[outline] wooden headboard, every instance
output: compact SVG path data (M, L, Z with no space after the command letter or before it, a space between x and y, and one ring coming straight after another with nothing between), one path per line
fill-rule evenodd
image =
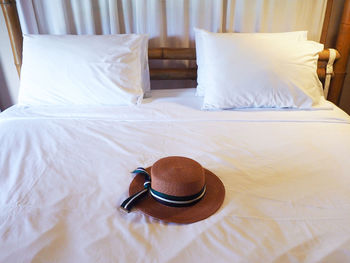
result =
M196 60L196 52L194 48L151 48L148 53L150 61L151 60ZM197 80L197 68L151 68L150 73L151 79L158 80L175 80L188 79ZM330 53L328 49L326 49L319 53L318 69L317 73L321 81L325 80L326 72L326 66L329 59ZM336 51L336 60L340 59L340 55L338 51Z
M335 49L337 50L337 60L334 66L334 72L327 99L338 105L346 73L346 68L350 50L350 0L345 0L342 17L339 27L338 32ZM0 2L5 19L13 52L15 63L19 76L22 62L22 46L23 38L16 6L16 0L0 0ZM195 48L151 48L149 51L149 59L172 60L196 60ZM150 75L151 79L160 80L189 79L196 80L197 76L197 68L150 68ZM325 80L326 72L326 65L329 58L329 50L326 49L319 53L318 69L317 73L321 81ZM327 35L333 0L328 0L322 32L321 38L321 42L324 43Z

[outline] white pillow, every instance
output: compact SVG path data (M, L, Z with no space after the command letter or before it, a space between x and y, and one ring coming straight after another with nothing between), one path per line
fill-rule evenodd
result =
M207 81L206 76L211 73L207 69L205 59L206 58L205 53L203 49L203 40L202 35L211 32L206 31L206 30L194 28L195 33L196 55L196 60L198 68L197 71L197 85L196 96L205 96L205 89ZM255 39L266 38L293 40L302 41L307 40L307 31L295 31L293 32L271 33L212 33L218 36L223 35L221 34L228 35L237 35L237 34L251 37L251 41L255 41Z
M24 35L23 46L23 62L21 72L21 77L19 97L19 104L30 105L121 105L139 104L142 100L144 93L149 87L149 82L147 54L147 45L148 39L147 35L123 34L119 35Z
M206 33L202 35L207 71L211 73L207 75L207 84L204 98L203 109L221 109L254 107L283 108L297 108L308 109L318 104L323 97L322 85L317 76L317 67L318 53L323 50L323 45L312 41L297 41L267 38L256 38L253 42L251 36L234 34L236 35Z

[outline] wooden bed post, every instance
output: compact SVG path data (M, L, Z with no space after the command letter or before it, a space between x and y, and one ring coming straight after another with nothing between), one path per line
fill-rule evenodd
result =
M342 17L337 36L336 44L336 48L339 52L341 56L339 60L335 63L334 68L334 76L332 79L329 92L328 99L329 100L338 105L340 99L341 93L343 86L346 73L347 64L349 56L350 46L350 0L346 0L344 5Z
M23 38L21 29L18 15L16 5L16 1L14 0L0 0L0 3L5 20L8 31L8 33L10 40L15 63L18 74L20 77L20 73L22 61L22 48Z
M329 22L330 24L330 19L332 11L333 4L333 0L327 0L327 4L324 18L322 30L320 41L320 43L325 44L326 42L328 32Z

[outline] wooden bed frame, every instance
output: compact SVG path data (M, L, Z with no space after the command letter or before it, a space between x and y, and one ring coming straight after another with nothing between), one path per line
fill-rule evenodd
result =
M346 73L346 68L350 50L350 0L345 0L342 16L338 31L335 49L337 50L337 60L334 66L334 73L329 90L328 99L338 105ZM6 23L16 66L19 76L22 62L22 46L23 38L16 6L16 0L0 0L0 2ZM174 60L196 60L195 48L153 48L149 50L149 59ZM186 79L196 80L197 76L197 68L166 68L158 69L150 68L150 77L154 80L163 80ZM325 79L326 73L325 67L329 58L329 50L320 51L317 74L322 82ZM333 0L328 0L326 9L321 38L321 42L325 43L328 31Z

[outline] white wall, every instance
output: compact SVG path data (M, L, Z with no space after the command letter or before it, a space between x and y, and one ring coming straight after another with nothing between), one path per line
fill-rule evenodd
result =
M13 59L13 57L9 39L5 22L2 12L0 12L0 73L0 109L3 110L8 107L17 102L17 100L19 83L19 79Z

